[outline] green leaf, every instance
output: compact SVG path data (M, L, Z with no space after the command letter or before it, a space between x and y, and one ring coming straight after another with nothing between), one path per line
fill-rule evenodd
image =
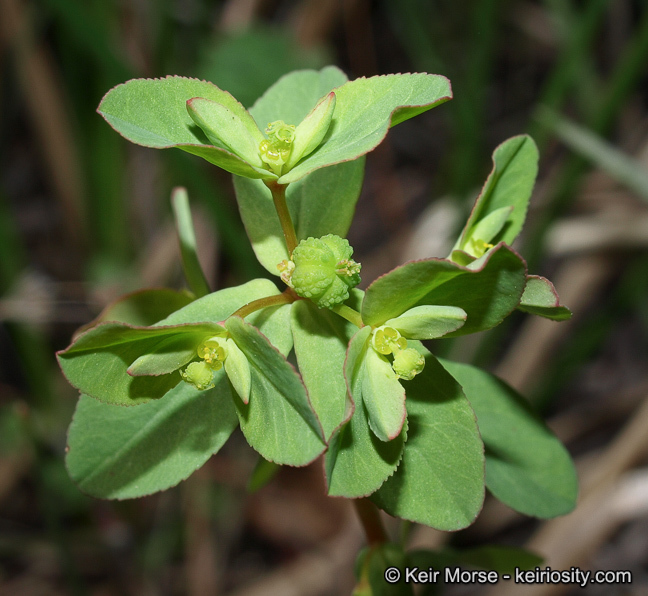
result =
M268 484L276 475L281 470L281 466L266 460L262 457L258 455L258 459L254 469L247 483L247 490L250 494L256 492Z
M152 325L192 302L195 298L185 291L179 291L163 288L165 289L145 289L123 296L105 308L95 321L82 328L82 332L100 323L108 321L125 323L135 326L147 326Z
M219 450L238 424L226 379L223 374L216 388L201 392L184 383L180 383L162 398L135 408L127 408L99 402L87 396L81 396L69 431L66 463L71 477L83 492L99 498L122 499L140 497L175 485L189 476Z
M386 321L397 317L413 307L423 305L446 305L460 308L467 313L466 323L456 331L446 335L446 337L472 333L496 326L518 306L526 281L526 264L509 246L500 244L481 258L464 267L446 259L429 259L407 263L378 278L367 288L361 314L365 323L374 326L383 325Z
M319 238L330 233L345 238L350 226L361 190L364 173L364 157L357 160L318 170L287 187L286 192L287 205L296 231L298 241L311 237ZM277 263L289 258L282 230L273 203L270 191L262 181L234 176L234 184L242 220L259 261L272 275L278 275Z
M305 387L294 369L257 329L239 317L231 317L226 322L226 328L251 365L251 387L249 403L235 402L242 431L252 447L268 460L280 464L299 466L308 464L324 451L326 445L320 424L309 400Z
M346 83L335 90L336 104L330 128L317 150L305 158L291 170L279 178L280 183L292 183L317 169L357 158L371 151L384 140L389 128L445 102L452 97L449 81L444 76L417 73L413 74L398 74L357 79Z
M312 405L322 425L326 439L330 438L334 430L350 417L354 405L349 398L343 372L347 345L356 327L328 309L319 309L309 301L301 300L293 303L291 313L291 324L297 360L302 378L307 388Z
M398 317L387 321L384 325L397 329L405 338L422 340L438 338L458 329L464 325L467 317L466 312L457 307L432 305L423 305L408 310Z
M347 77L341 70L334 66L327 66L319 71L311 70L300 70L292 72L282 77L263 94L249 110L256 122L259 129L265 129L267 124L282 119L286 124L299 125L324 96L328 95L333 89L342 85L347 81Z
M169 361L186 361L186 346L193 343L196 348L203 337L215 334L219 328L216 324L200 324L159 327L133 327L119 323L104 323L80 335L69 348L58 353L59 363L68 381L81 392L101 401L121 405L138 405L162 396L180 381L179 374L168 369ZM160 376L132 376L127 373L130 366L141 357L160 350L161 365L156 370L150 362L142 362L141 369L146 374L155 374ZM165 355L166 350L171 350Z
M383 441L390 441L396 438L400 433L406 418L405 397L405 391L387 358L377 352L372 348L368 348L365 355L364 371L362 381L362 398L369 416L369 426L379 439Z
M393 476L370 498L389 514L444 530L458 530L471 524L481 509L484 496L484 461L483 446L473 411L460 386L419 342L411 342L426 359L425 369L407 384L408 439L401 463Z
M127 370L128 374L134 376L156 376L171 373L188 363L196 357L196 347L207 334L203 333L175 333L158 343L146 353L135 360Z
M388 442L381 441L370 428L368 415L360 394L350 421L334 433L329 442L329 448L325 456L325 470L329 496L338 496L348 498L358 498L367 496L375 492L395 471L401 459L407 437L407 421L403 426L401 433L397 438Z
M486 481L488 489L501 501L521 513L542 518L550 518L567 513L574 508L577 496L577 478L571 458L564 447L520 395L493 375L471 366L443 360L442 364L461 384L476 413L481 434L486 447Z
M147 147L158 148L176 147L205 159L211 163L235 174L257 178L277 178L274 174L233 154L225 144L211 144L204 133L187 112L187 102L194 98L202 98L219 103L239 118L250 135L255 136L252 120L244 115L245 110L231 95L209 82L175 76L170 76L163 79L133 79L110 90L101 101L98 111L114 129L131 142ZM217 142L213 136L212 142Z
M513 205L496 209L488 214L478 221L473 230L472 237L480 239L486 242L491 242L501 232L514 209Z
M572 314L570 310L560 304L558 295L552 283L545 278L538 276L531 275L527 277L527 282L518 310L557 321L561 321L570 319Z
M538 169L538 151L533 139L525 134L509 139L497 147L493 154L493 168L485 183L455 248L470 252L470 239L481 240L494 244L501 242L512 244L522 228L525 220L528 206ZM489 239L479 237L480 233L489 232L499 225L499 218L505 213L500 209L513 207L500 230ZM496 212L498 213L486 228L479 227L481 222Z
M487 570L494 570L501 574L507 574L514 575L516 567L525 570L532 570L537 566L542 565L543 559L537 555L522 548L493 545L486 545L484 546L457 551L457 563L461 565L467 565Z
M126 405L137 405L162 396L180 381L180 375L176 372L166 375L133 377L127 373L128 368L140 357L155 350L159 342L175 335L195 335L197 345L205 335L219 334L223 329L216 324L225 319L242 306L255 299L278 294L276 286L267 279L258 279L238 287L219 291L192 302L152 327L134 327L117 323L105 323L89 330L77 338L69 348L58 353L59 363L70 383L85 393L102 401ZM250 316L250 320L258 324L280 349L290 350L292 343L289 330L279 316L278 309L267 309Z
M388 583L385 579L385 573L388 568L395 567L404 572L406 564L406 555L403 550L399 545L387 542L372 547L366 555L365 563L367 570L367 576L371 589L371 596L413 596L413 590L412 583L406 581L401 576L401 580L394 584Z
M201 321L222 322L244 305L257 299L278 295L280 293L274 283L267 279L256 279L240 286L219 291L193 302L185 308L173 314L157 324L175 324L193 321ZM282 354L287 355L291 350L293 345L289 322L290 304L261 309L246 317L247 321L258 328Z
M206 322L221 323L237 310L249 302L262 298L279 295L279 289L268 279L254 279L242 285L224 289L194 301L181 310L177 311L160 321L156 325L175 325L197 321ZM263 327L269 323L271 314L277 312L277 308L268 308L254 313L248 317L248 321L252 322L259 327ZM288 331L282 341L290 337L290 332Z
M345 375L349 389L355 402L355 409L350 420L333 434L325 458L325 471L329 495L351 498L364 497L376 491L395 470L401 458L406 437L406 427L396 439L386 442L379 440L369 427L368 415L362 399L362 382L364 370L364 355L367 349L371 328L367 326L359 330L349 344L345 367Z

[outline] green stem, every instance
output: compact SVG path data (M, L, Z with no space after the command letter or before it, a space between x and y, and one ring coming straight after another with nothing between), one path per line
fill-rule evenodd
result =
M405 550L412 526L412 522L408 520L402 520L400 529L399 538L399 542L401 547Z
M388 542L388 537L380 516L378 508L367 498L353 499L355 508L366 535L367 541L369 546L373 546L382 544Z
M339 304L331 308L331 310L344 318L356 326L360 328L364 326L361 315L359 312L346 305L342 304Z
M289 255L291 255L297 245L297 239L294 227L286 202L286 184L280 184L275 181L270 181L264 180L265 184L271 190L274 205L278 215L284 236Z
M294 294L294 292L290 288L280 294L254 300L246 304L234 312L232 316L237 316L244 318L256 311L264 308L291 303L298 299Z

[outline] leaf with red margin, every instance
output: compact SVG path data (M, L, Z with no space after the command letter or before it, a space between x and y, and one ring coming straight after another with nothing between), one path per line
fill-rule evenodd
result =
M311 301L300 300L292 304L291 317L291 325L294 341L295 352L300 373L307 388L311 402L322 425L327 441L337 427L348 420L353 410L353 404L348 393L343 373L348 343L357 327L353 325L328 309L319 309ZM353 294L360 292L353 290Z
M364 361L368 343L371 328L367 326L359 330L349 344L345 365L345 377L349 392L355 403L352 418L333 433L325 459L325 473L329 495L351 498L363 497L375 492L396 469L402 456L407 434L406 423L398 437L388 442L381 441L370 428L368 414L363 402L362 389L362 382L364 375Z
M236 116L251 138L264 139L263 134L259 131L250 115L236 99L213 84L205 81L177 76L169 76L162 79L134 79L113 88L103 98L97 110L116 131L130 141L143 146L161 149L175 147L198 156L232 173L247 177L276 179L275 175L260 165L249 163L234 153L224 144L217 144L215 136L210 140L190 116L187 110L187 102L194 98L201 98L219 103Z
M319 147L278 180L283 184L296 181L317 169L356 159L374 149L384 140L389 128L437 106L452 98L450 83L444 76L422 73L409 73L360 78L346 83L335 89L336 105L332 120L327 133ZM288 85L289 81L284 80L283 85Z
M424 370L407 384L408 437L402 460L396 472L369 498L391 515L447 531L459 530L471 524L481 509L484 497L484 450L474 413L459 384L419 342L413 341L408 343L425 357L426 363Z
M57 354L59 363L66 378L78 390L103 402L126 406L137 405L161 397L181 380L177 370L193 358L198 344L205 338L219 333L223 329L214 323L183 324L174 326L140 327L108 322L100 324L77 337L72 345ZM162 365L156 370L151 370L150 362L147 370L134 375L129 374L130 366L139 359L157 352Z
M362 307L363 322L374 326L383 324L388 320L397 317L414 306L425 305L442 305L453 306L463 309L468 316L465 325L444 337L463 335L492 328L497 325L518 306L526 283L526 264L518 254L505 244L499 244L482 257L464 267L446 259L428 259L407 263L378 278L367 289Z
M196 346L207 336L220 334L223 328L216 324L225 319L239 308L253 300L279 294L276 286L267 279L257 279L240 286L219 291L192 302L152 327L136 327L118 323L105 323L87 331L75 339L71 346L57 354L62 369L67 379L82 392L104 402L122 405L137 405L159 398L179 382L181 377L178 371L158 376L130 376L126 370L139 358L155 350L161 342L174 335L191 335L196 341ZM250 320L257 323L279 349L286 353L292 348L292 338L283 316L290 311L274 308L250 315ZM179 347L172 341L168 349L175 350Z
M224 323L233 340L249 361L251 376L251 385L249 403L245 404L239 399L234 400L241 428L250 445L267 460L284 465L300 466L307 465L323 452L326 447L323 430L310 402L305 386L294 368L257 328L238 317L231 317Z
M553 284L548 279L530 274L527 278L527 283L519 305L518 310L531 314L541 316L556 321L562 321L570 319L572 315L570 310L560 304L560 300Z
M135 408L127 408L100 402L83 394L79 400L68 434L66 465L72 479L83 492L98 498L113 499L136 498L172 487L188 477L222 447L238 424L225 374L219 373L217 384L212 390L200 391L184 383L180 383L161 398Z
M493 153L493 168L476 200L467 222L453 250L467 250L470 240L480 224L490 215L502 210L510 209L506 218L495 235L488 238L480 238L478 233L474 238L493 244L501 242L511 245L522 229L525 220L529 201L532 193L538 169L538 150L532 138L527 135L520 135L511 138L499 145Z
M362 382L362 398L368 414L370 427L379 439L386 442L395 439L400 433L406 418L405 397L405 391L387 358L370 347L365 353L364 372Z
M544 518L550 518L569 513L576 505L578 490L577 474L572 459L566 449L522 396L495 376L470 365L441 360L441 364L461 385L475 412L486 450L486 484L490 492L508 506L524 514Z

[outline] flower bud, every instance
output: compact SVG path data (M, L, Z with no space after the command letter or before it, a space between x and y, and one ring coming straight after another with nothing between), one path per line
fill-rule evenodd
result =
M405 380L411 380L422 371L425 365L425 359L418 351L412 348L408 348L399 351L395 354L392 368L398 377Z
M360 280L359 272L361 266L350 258L354 251L347 240L334 235L330 234L321 238L309 238L300 242L293 252L292 257L294 268L289 280L296 293L300 296L311 299L320 308L326 307L330 308L347 300L349 296L349 290L357 285Z
M197 389L202 391L213 388L215 386L214 379L214 369L205 361L195 361L190 363L182 373L183 380L192 385Z

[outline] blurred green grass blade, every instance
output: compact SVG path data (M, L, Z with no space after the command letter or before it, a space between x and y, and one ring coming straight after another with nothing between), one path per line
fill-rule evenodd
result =
M222 249L234 268L239 279L251 279L259 277L268 277L267 273L259 263L255 256L240 219L228 202L224 192L206 172L203 164L194 157L179 151L164 156L170 172L170 178L176 183L187 188L189 193L203 204L210 214L220 237Z
M641 19L616 66L608 84L607 91L596 112L586 123L595 134L605 135L613 124L628 97L645 74L646 62L648 58L648 9L644 9ZM544 236L551 223L566 210L577 195L577 191L582 177L587 170L587 161L579 155L575 155L565 163L557 178L553 195L549 198L548 205L532 230L528 234L526 256L531 270L535 267L542 251ZM542 130L542 125L539 120L535 129Z
M90 180L91 195L88 200L88 207L91 217L90 225L95 244L93 248L99 261L121 265L127 265L132 254L131 233L132 218L128 212L124 194L125 186L126 161L124 149L125 145L119 137L97 117L90 127L86 129L85 144L87 151L86 163Z
M111 2L101 3L76 0L44 0L43 4L48 8L60 25L58 32L64 32L65 39L76 44L87 56L91 56L96 66L112 79L119 80L124 80L133 76L133 71L124 60L120 59L115 46L111 40L111 32L108 26L118 18L119 3ZM112 11L114 19L107 18ZM101 7L101 11L97 11L97 7Z
M481 173L481 163L484 143L486 94L491 76L495 58L496 36L501 16L505 11L501 9L507 0L482 0L476 4L472 11L471 28L468 39L471 40L466 51L467 62L462 72L458 72L453 85L458 100L450 103L454 109L455 127L458 134L456 146L451 157L451 191L462 196L471 191Z
M280 470L282 466L266 460L262 457L258 455L258 459L254 469L248 481L247 490L250 494L256 492L268 484L277 474Z
M564 10L562 17L571 16L571 26L569 26L569 33L566 37L566 45L561 54L539 97L538 103L556 109L561 106L570 90L579 79L579 72L583 72L594 43L594 37L597 32L606 10L610 4L610 0L590 0L579 14L566 15ZM529 131L541 148L546 142L548 137L546 129L532 124ZM555 2L547 1L549 10L556 10Z
M639 20L632 38L626 45L621 56L618 61L612 74L599 111L593 121L593 129L600 134L606 132L621 109L627 97L631 93L638 81L645 77L646 69L646 64L648 60L648 5L644 4L643 12Z
M31 404L43 409L54 407L55 395L52 385L53 373L53 352L44 335L38 330L19 323L7 323L6 328L20 360L20 366L32 399Z
M469 3L469 9L463 2L449 5L441 20L433 3L422 0L406 0L397 3L390 2L384 5L396 25L400 41L406 49L417 70L442 74L450 78L454 91L454 98L445 109L451 114L452 133L448 136L454 140L454 144L448 151L444 169L449 172L448 183L453 194L463 195L479 184L483 172L481 168L486 100L485 96L491 79L501 19L509 0L481 0ZM456 39L469 40L460 47ZM461 58L457 58L457 49L461 52Z
M54 400L54 393L51 385L53 360L51 356L52 351L40 331L22 324L6 322L5 327L18 356L25 381L36 405L46 407L52 404ZM0 192L0 261L0 296L7 292L18 278L26 263L25 252L17 232L18 228L7 203L4 193Z
M440 74L447 74L447 68L443 58L438 51L438 47L443 45L447 32L444 27L439 27L439 20L434 18L434 8L433 3L419 0L403 0L397 3L390 1L383 2L384 6L396 28L400 39L417 68Z
M212 81L222 89L227 90L245 106L249 107L273 84L283 75L295 70L308 69L319 69L332 62L328 53L324 48L317 46L304 47L299 45L289 29L262 27L257 25L252 28L224 36L219 36L216 44L203 49L201 59L196 69L198 78Z
M544 0L545 9L550 13L550 16L555 27L555 32L560 36L563 41L567 39L570 34L570 28L575 19L575 13L571 0Z
M554 133L571 149L595 164L618 182L633 191L644 200L648 201L648 174L641 163L625 154L588 129L560 116L549 109L539 110L538 117L545 126Z
M600 82L597 78L591 52L584 52L577 58L578 64L573 67L573 71L576 78L571 81L571 86L574 92L579 109L584 116L591 116L596 109L601 94L599 90ZM572 0L545 0L551 19L555 26L556 32L559 37L562 47L569 46L572 40L574 30L579 27L580 16Z
M179 187L172 190L172 204L175 218L181 253L184 273L191 291L199 298L210 293L210 289L199 261L197 251L197 246L187 192L185 188Z

